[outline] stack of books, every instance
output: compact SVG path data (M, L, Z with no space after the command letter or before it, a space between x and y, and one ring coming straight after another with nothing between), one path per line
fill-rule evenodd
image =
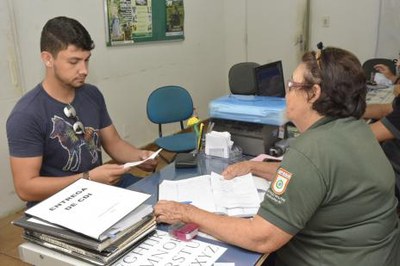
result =
M90 263L100 265L107 265L116 261L132 249L148 236L154 233L156 228L156 222L152 214L153 210L151 205L144 203L151 195L102 184L84 179L80 179L54 195L25 211L25 215L12 223L24 229L23 236L26 240Z

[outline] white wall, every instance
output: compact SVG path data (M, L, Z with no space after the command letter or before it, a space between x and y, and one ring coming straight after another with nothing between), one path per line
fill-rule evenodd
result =
M146 99L150 92L158 86L170 84L182 85L190 91L201 119L208 117L208 102L212 99L227 93L227 74L230 66L240 61L252 60L260 63L285 56L287 49L286 42L274 47L278 50L264 49L256 44L266 41L265 35L257 36L256 31L266 32L273 38L289 33L274 30L274 22L277 26L288 27L287 22L295 23L296 18L285 19L285 16L296 16L296 12L284 12L291 8L296 9L296 5L290 5L292 0L271 1L266 5L264 0L226 0L222 1L202 0L185 0L185 41L150 43L119 47L105 47L105 26L102 0L97 1L85 0L35 0L7 0L13 7L17 32L16 39L17 47L9 35L11 27L1 27L2 23L8 24L7 8L3 9L3 0L0 9L0 44L5 42L9 45L5 48L0 45L0 53L16 57L15 66L21 61L21 68L16 68L17 78L19 73L24 74L17 84L12 85L8 67L0 64L0 80L11 84L1 88L0 97L0 121L3 126L3 130L0 135L0 167L3 171L0 181L0 217L1 217L24 205L15 195L8 160L8 150L4 127L5 121L14 104L22 94L20 86L27 92L42 80L43 70L39 56L39 40L41 28L48 19L60 15L70 16L79 20L89 31L96 44L90 64L90 73L88 81L99 86L105 96L109 111L120 134L126 127L127 140L138 146L151 142L157 136L157 127L147 120L145 109ZM331 1L319 0L312 2L312 49L317 41L322 40L328 45L337 45L352 50L363 59L373 55L375 35L364 29L366 24L376 25L375 0ZM257 7L257 3L262 8L269 8L268 18L259 23L256 16L246 20ZM320 15L330 15L330 28L321 28L319 22ZM292 66L288 64L284 72L291 73ZM252 45L248 45L249 28L252 35L251 41ZM354 12L358 6L363 6L362 12ZM8 46L17 48L9 52ZM178 130L170 127L169 132ZM374 27L366 26L370 30Z
M13 19L9 11L8 2L6 1L0 1L0 59L0 125L2 125L2 130L0 134L0 167L1 171L0 182L0 218L12 210L20 208L22 203L18 198L14 190L9 163L8 148L5 127L6 120L11 109L22 94L21 84L17 81L21 80L17 65L19 56L18 55L15 48L17 44L13 30L14 25L12 22Z
M16 0L15 4L16 14L18 18L19 38L21 42L21 53L23 60L23 69L28 90L36 85L41 79L43 70L39 58L39 38L41 28L49 18L60 15L64 15L76 18L87 28L95 42L96 46L92 54L88 82L96 84L104 94L111 115L117 128L121 131L123 124L128 127L131 142L139 146L152 141L156 135L156 126L147 121L145 110L147 96L158 86L174 84L181 85L189 90L201 117L207 117L207 104L209 100L224 93L224 83L220 77L224 75L223 70L224 53L223 24L217 22L223 13L223 2L204 1L200 4L196 1L185 1L185 41L138 44L133 46L105 47L105 31L104 14L102 1L85 1L77 0L63 1L59 0L51 1L38 1ZM35 12L31 10L44 10L47 12ZM203 15L207 12L207 18Z
M378 25L379 7L379 1L375 0L337 0L333 1L327 0L311 0L311 34L310 49L316 49L316 44L321 41L327 46L334 46L343 48L353 52L358 57L361 62L363 62L370 58L374 57L375 51ZM329 27L324 27L322 21L324 17L329 17Z
M376 51L376 57L393 58L398 58L400 55L400 14L399 16L400 9L400 1L396 0L380 0L381 4L380 11L381 16L381 20L379 24L378 33L378 39Z

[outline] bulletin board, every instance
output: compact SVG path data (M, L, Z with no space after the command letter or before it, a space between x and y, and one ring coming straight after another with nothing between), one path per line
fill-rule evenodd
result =
M106 21L106 46L127 45L142 42L177 40L184 40L184 9L183 0L104 0L104 5Z

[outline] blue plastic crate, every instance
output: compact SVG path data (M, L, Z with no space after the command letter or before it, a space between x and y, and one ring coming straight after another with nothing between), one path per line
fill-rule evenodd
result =
M270 125L275 125L279 126L285 124L287 121L285 113L286 105L285 98L264 96L240 95L230 94L211 101L209 105L209 113L211 118L216 118L255 123Z

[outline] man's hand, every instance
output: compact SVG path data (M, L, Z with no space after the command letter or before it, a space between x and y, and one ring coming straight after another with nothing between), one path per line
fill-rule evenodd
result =
M102 165L97 167L89 171L89 176L91 180L102 183L106 184L113 185L117 184L120 180L120 176L124 174L130 170L129 168L125 168L121 165L117 164L104 164Z
M145 171L150 172L154 171L157 165L157 161L154 159L150 159L137 166L139 168ZM154 152L152 151L145 150L141 150L140 156L140 160L144 160L151 156Z
M385 76L385 77L393 82L396 80L396 76L392 72L387 65L382 64L378 64L374 66L374 69Z

